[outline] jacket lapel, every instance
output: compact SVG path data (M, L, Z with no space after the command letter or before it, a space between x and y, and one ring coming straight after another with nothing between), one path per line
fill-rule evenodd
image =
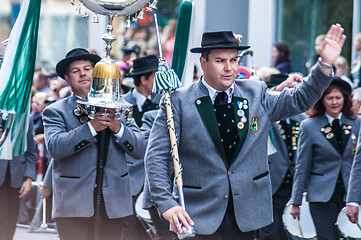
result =
M348 119L343 116L342 117L342 145L343 153L346 148L347 145L350 138L352 127L352 126Z
M142 117L141 113L139 111L137 104L134 104L133 107L133 117L138 127L140 127L142 123L141 119Z
M210 98L209 96L204 96L197 99L196 99L195 103L198 111L209 133L212 140L226 165L228 165L227 162L226 155L221 141L221 137L218 129L216 116L214 112L214 108Z
M327 125L321 128L320 130L329 143L341 154L342 154L342 152L340 146L339 146L335 136L334 130L332 128L328 122Z
M232 99L233 109L234 107L236 129L238 133L239 139L238 143L234 152L231 161L231 165L235 159L236 159L243 145L247 135L249 126L249 102L247 99L239 97L234 96Z

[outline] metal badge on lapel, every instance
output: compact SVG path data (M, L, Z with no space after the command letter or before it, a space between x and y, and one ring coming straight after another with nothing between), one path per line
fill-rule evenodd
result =
M332 129L330 128L332 127L326 127L324 131L326 134L330 133Z
M243 129L244 127L244 123L240 122L237 124L237 126L239 129Z
M243 117L245 114L243 110L238 110L237 113L238 116Z
M334 134L332 133L328 133L326 136L327 139L332 139L334 136Z
M78 104L74 110L73 111L74 115L79 119L80 123L84 124L85 123L89 121L90 120L88 116L89 114L88 110L85 105L81 104Z
M343 125L342 127L344 131L345 136L346 135L349 135L352 128L352 126L350 125Z

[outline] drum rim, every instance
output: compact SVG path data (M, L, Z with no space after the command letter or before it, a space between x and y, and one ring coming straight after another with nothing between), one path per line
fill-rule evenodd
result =
M292 217L287 210L291 205L292 203L290 199L285 206L283 211L282 218L283 223L284 227L291 236L292 236L304 239L312 239L318 236L317 235L316 228L314 233L311 233L312 235L313 236L309 236L305 237L305 236L302 238L300 234L299 233L297 234L292 233L289 231L289 227L286 224L286 216L285 214L287 213ZM306 193L303 194L303 199L306 199ZM308 203L307 201L303 201L303 205L305 203L309 204ZM312 223L315 229L315 227L313 221L312 222ZM312 216L311 217L312 219Z
M348 235L347 233L342 230L341 230L339 226L340 226L339 221L340 217L344 215L348 221L349 223L353 224L348 218L345 212L346 207L343 207L339 213L338 214L337 219L335 224L336 224L338 229L341 233L343 237L348 237L358 240L356 239L361 239L361 237L357 236L359 237L351 236L353 235ZM361 214L360 210L361 210L359 205L359 216L361 215L360 212Z
M150 214L148 210L143 208L141 205L142 204L141 202L144 196L144 194L142 191L137 198L135 203L134 210L135 208L135 213L137 217L142 219L143 220L147 222L151 222L151 218ZM137 206L140 206L141 210L145 212L146 214L147 212L147 216L143 216L139 214L137 210L138 210Z

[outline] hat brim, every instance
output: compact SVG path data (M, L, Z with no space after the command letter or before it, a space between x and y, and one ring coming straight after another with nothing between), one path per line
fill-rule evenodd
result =
M336 78L332 80L331 84L334 84L339 86L351 94L352 94L352 88L350 84L344 80L339 78Z
M124 76L128 77L132 77L138 75L140 75L151 72L159 70L158 69L158 63L154 64L152 64L152 65L142 69L138 70L139 71L134 71L130 73L128 73Z
M272 74L270 77L270 80L265 84L269 87L267 88L270 88L274 87L280 84L288 78L288 75L286 74Z
M68 67L73 61L80 60L88 60L94 63L95 64L102 59L101 58L101 57L97 55L93 54L85 54L83 55L66 58L60 61L56 66L56 71L58 75L59 76L64 79L65 79L65 74Z
M202 52L206 50L219 49L231 49L244 50L250 48L250 46L231 46L217 45L214 45L210 46L194 48L190 49L190 52L195 53L204 53Z

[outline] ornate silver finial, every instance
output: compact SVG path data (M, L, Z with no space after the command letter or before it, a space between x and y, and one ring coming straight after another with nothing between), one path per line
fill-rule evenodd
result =
M96 14L94 17L93 22L98 22L98 18L97 14L108 16L108 24L106 27L106 32L101 38L106 42L105 49L106 53L104 58L103 58L94 66L92 87L88 95L87 101L82 101L78 100L78 103L87 106L89 109L89 114L88 116L90 119L94 117L95 113L101 109L105 109L105 115L110 108L115 110L115 119L119 119L122 115L127 118L130 118L132 114L132 105L127 102L122 98L120 90L120 83L121 75L119 67L110 56L113 41L116 41L116 37L113 33L113 18L116 16L129 16L126 24L130 24L130 15L135 14L135 21L144 17L144 7L150 0L79 0L83 5ZM77 11L80 12L80 3L77 7ZM136 14L139 10L140 14Z

